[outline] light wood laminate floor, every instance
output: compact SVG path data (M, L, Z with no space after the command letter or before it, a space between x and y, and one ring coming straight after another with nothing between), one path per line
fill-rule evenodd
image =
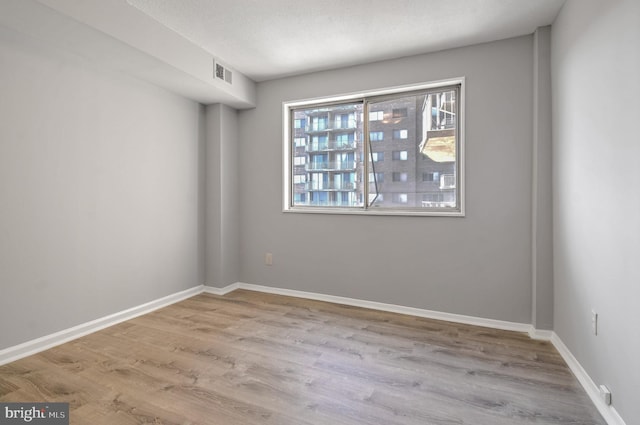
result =
M522 334L281 296L239 290L222 297L203 294L24 359L0 367L0 401L30 401L69 402L71 424L129 424L304 425L311 424L360 425L468 424L479 425L558 424L601 425L605 423L551 343L533 340Z

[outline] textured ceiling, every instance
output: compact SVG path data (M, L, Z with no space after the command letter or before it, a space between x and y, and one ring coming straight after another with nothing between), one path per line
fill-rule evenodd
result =
M132 5L227 63L254 80L261 81L291 75L435 51L533 33L536 27L551 24L565 0L289 0L126 0Z

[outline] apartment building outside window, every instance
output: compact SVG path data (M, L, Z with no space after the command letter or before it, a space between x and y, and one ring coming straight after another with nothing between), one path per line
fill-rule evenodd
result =
M398 90L386 90L356 98L336 101L332 99L285 103L285 211L429 215L464 215L462 182L463 164L463 137L461 100L463 95L463 79L448 82L432 84ZM392 136L385 140L384 133Z

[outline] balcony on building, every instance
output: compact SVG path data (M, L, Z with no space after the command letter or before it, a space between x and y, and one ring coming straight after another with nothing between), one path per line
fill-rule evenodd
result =
M357 188L357 182L334 182L312 181L306 183L305 189L308 191L355 191Z
M358 129L359 117L360 112L357 105L345 105L341 107L324 108L312 111L306 111L307 118L305 122L305 133L309 134L328 133L336 131L353 130Z
M312 142L306 145L306 151L309 152L335 151L354 151L356 148L356 141L340 141L335 140L331 141L321 142L316 143Z
M346 161L344 162L311 162L306 164L306 171L346 171L355 170L357 166L356 161Z

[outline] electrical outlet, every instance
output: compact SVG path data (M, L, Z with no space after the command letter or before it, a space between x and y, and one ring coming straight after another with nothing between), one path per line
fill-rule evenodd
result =
M592 331L594 335L598 335L598 315L596 311L592 309L591 314L591 319Z
M265 255L265 265L267 265L269 266L273 265L273 257L272 253L267 252Z

